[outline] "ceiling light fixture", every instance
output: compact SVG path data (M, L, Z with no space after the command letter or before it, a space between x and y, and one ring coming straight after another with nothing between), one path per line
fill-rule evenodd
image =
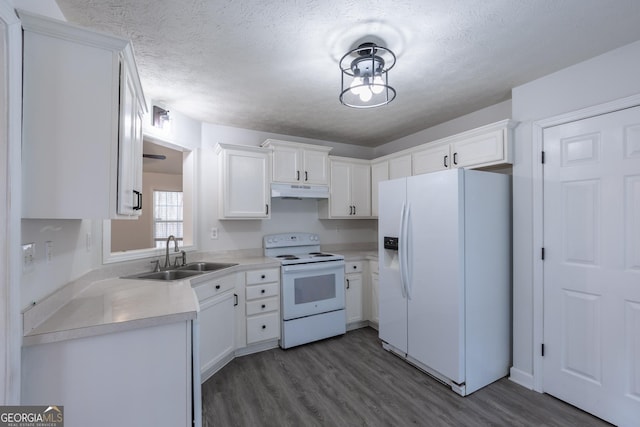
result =
M376 107L388 104L396 97L396 90L388 84L388 71L395 65L396 59L395 54L390 50L371 42L366 42L346 53L340 61L341 73L341 92L339 98L341 103L350 107L363 109Z

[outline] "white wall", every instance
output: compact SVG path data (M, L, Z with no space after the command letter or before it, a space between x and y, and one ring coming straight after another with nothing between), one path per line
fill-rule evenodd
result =
M423 130L375 148L375 153L374 157L379 157L446 137L505 119L511 118L511 100L507 100L502 102L440 124Z
M513 364L512 375L518 376L522 382L532 381L534 355L540 344L533 341L533 267L540 249L533 247L533 210L540 207L533 205L533 169L537 155L533 153L532 123L539 120L640 93L640 41L639 41L515 88L512 92L513 119L521 123L516 129L516 143L513 170L514 262L514 285Z

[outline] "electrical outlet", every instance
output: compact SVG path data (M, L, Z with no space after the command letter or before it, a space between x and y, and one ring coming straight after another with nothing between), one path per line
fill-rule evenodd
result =
M214 227L210 229L212 230L211 231L210 235L212 240L217 240L218 238L218 228Z
M27 273L33 271L34 267L35 259L35 243L22 244L23 268L23 273Z

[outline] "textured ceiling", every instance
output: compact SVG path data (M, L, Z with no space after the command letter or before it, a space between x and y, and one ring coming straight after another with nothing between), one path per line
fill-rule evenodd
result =
M640 39L640 0L371 0L366 2L353 0L208 0L56 0L68 21L87 27L132 39L146 97L158 104L204 122L360 145L376 146L510 98L510 88ZM399 59L390 74L390 83L399 93L390 105L369 110L355 110L339 104L340 74L338 60L354 43L369 34L382 38Z

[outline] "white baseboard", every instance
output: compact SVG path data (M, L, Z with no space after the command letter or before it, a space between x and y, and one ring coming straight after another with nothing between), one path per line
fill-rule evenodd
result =
M534 390L534 379L532 375L521 370L511 367L510 370L510 374L509 379L514 382L528 389Z

